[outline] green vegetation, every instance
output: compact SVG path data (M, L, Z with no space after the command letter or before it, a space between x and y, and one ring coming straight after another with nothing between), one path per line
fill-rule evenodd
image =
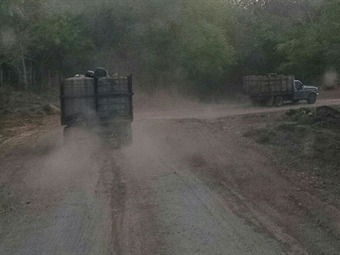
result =
M59 79L79 73L83 73L97 66L104 66L112 73L118 72L124 74L133 73L139 87L151 90L162 87L172 87L197 96L206 95L208 91L213 95L240 88L241 76L249 74L262 74L275 72L295 75L308 83L320 81L327 72L336 73L340 72L340 26L338 16L340 9L339 0L208 0L167 1L163 0L136 0L132 1L112 0L91 1L17 0L1 0L0 8L0 85L20 86L28 90L37 90L48 89L57 84Z

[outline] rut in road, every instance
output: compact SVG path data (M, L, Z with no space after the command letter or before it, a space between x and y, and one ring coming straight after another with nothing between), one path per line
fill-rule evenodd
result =
M115 154L115 158L122 174L127 192L124 209L121 213L121 218L119 242L123 254L288 254L285 246L266 231L234 213L224 202L219 195L211 191L208 186L190 173L189 165L180 164L181 159L173 159L165 154L166 150L155 139L160 138L152 130L152 123L140 121L135 124L134 144L129 148Z
M41 142L31 140L28 148L8 158L4 162L1 173L3 177L0 184L0 195L5 191L12 195L11 202L13 210L1 214L0 225L0 254L57 254L110 254L113 249L112 236L112 220L110 199L113 177L111 152L109 156L91 137L87 138L91 143L71 146L58 146L51 148L38 149L52 139L53 143L59 143L60 133L49 132ZM12 166L16 166L15 171Z
M121 215L121 233L119 241L124 254L248 254L336 254L340 247L337 231L332 225L336 225L340 218L338 211L292 183L280 175L280 166L271 161L258 146L242 136L242 121L246 116L213 119L171 119L165 115L165 119L139 120L135 123L134 145L115 155L126 186L127 193L125 210ZM317 223L322 216L330 220L329 228Z
M269 159L259 146L242 137L244 122L252 129L254 122L249 120L249 116L236 116L241 113L250 113L248 109L239 109L235 112L220 105L210 107L196 110L193 120L190 109L183 111L176 109L171 113L159 111L151 115L138 111L134 125L134 144L117 152L99 145L89 137L87 145L80 145L71 150L48 147L61 139L60 127L48 131L38 139L27 137L27 149L19 137L12 140L17 146L9 156L1 155L0 196L6 198L1 206L0 229L0 254L167 254L312 254L337 254L340 249L339 236L340 214L338 210L321 201L314 195L302 190L279 174L282 167ZM261 114L260 121L264 122L266 114Z

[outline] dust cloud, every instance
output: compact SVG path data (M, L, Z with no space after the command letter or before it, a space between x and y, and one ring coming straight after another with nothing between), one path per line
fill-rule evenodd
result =
M326 72L323 77L323 83L324 87L328 89L332 89L338 86L339 84L339 77L338 73L334 70L330 70Z
M134 102L135 114L135 120L133 123L133 141L131 145L120 150L124 156L124 164L131 165L122 168L137 169L143 169L143 171L137 171L133 174L139 176L142 173L146 173L146 169L150 170L147 174L152 174L153 169L158 169L161 173L162 169L167 169L163 162L170 162L178 158L186 160L199 158L199 165L205 160L202 156L206 151L199 139L194 139L190 135L196 132L197 123L204 122L208 123L217 117L224 116L225 112L233 113L236 106L229 103L225 103L220 105L212 104L205 104L193 99L189 99L182 95L164 90L159 90L151 95L143 94L136 95ZM118 157L116 161L121 161Z
M84 130L77 130L74 138L68 139L65 144L61 144L62 136L60 127L56 133L51 130L44 136L39 136L35 140L31 139L28 147L24 149L20 155L24 162L18 171L8 171L11 179L9 186L13 196L19 198L14 210L7 214L0 214L5 220L1 221L1 234L6 233L1 240L0 254L72 254L76 253L87 254L107 254L112 240L111 231L112 222L111 195L112 190L109 181L113 179L109 172L110 168L103 164L111 165L102 149L101 143L95 135ZM104 169L109 171L103 173Z
M93 191L99 176L101 166L101 162L97 159L100 157L101 147L99 138L95 135L83 129L75 129L63 142L60 146L57 146L45 155L34 160L29 163L30 172L26 179L26 184L32 188L45 190L56 189L60 190L75 187L81 188L84 190Z

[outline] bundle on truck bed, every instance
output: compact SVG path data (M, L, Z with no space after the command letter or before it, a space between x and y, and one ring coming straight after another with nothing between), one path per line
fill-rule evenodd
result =
M318 88L316 87L303 85L300 80L295 80L293 75L286 76L282 75L271 74L264 76L247 76L243 77L243 90L250 98L253 103L256 103L270 106L274 105L277 106L281 106L284 101L291 101L295 103L299 102L301 100L307 100L308 103L315 103L318 92Z
M132 87L132 75L128 76L108 76L105 69L97 69L91 78L81 75L63 80L60 89L61 111L61 124L65 125L64 132L65 138L70 133L72 128L86 128L92 131L94 130L107 140L119 146L130 142L132 137L133 105L132 98L133 94Z

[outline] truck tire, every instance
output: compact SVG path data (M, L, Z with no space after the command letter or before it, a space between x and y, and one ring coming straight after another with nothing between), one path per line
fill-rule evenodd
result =
M314 93L312 93L308 95L307 102L309 104L314 104L316 101L316 94Z
M268 97L266 102L266 106L271 107L273 106L274 102L274 97L272 96L270 97Z
M262 106L266 106L267 104L267 99L266 98L264 99L260 99L259 101L259 105Z
M258 101L255 99L249 99L251 100L251 104L254 106L258 106Z
M273 104L274 106L279 107L283 105L283 101L284 101L282 96L276 96L274 99Z
M251 102L253 106L259 106L260 103L258 98L250 97Z

